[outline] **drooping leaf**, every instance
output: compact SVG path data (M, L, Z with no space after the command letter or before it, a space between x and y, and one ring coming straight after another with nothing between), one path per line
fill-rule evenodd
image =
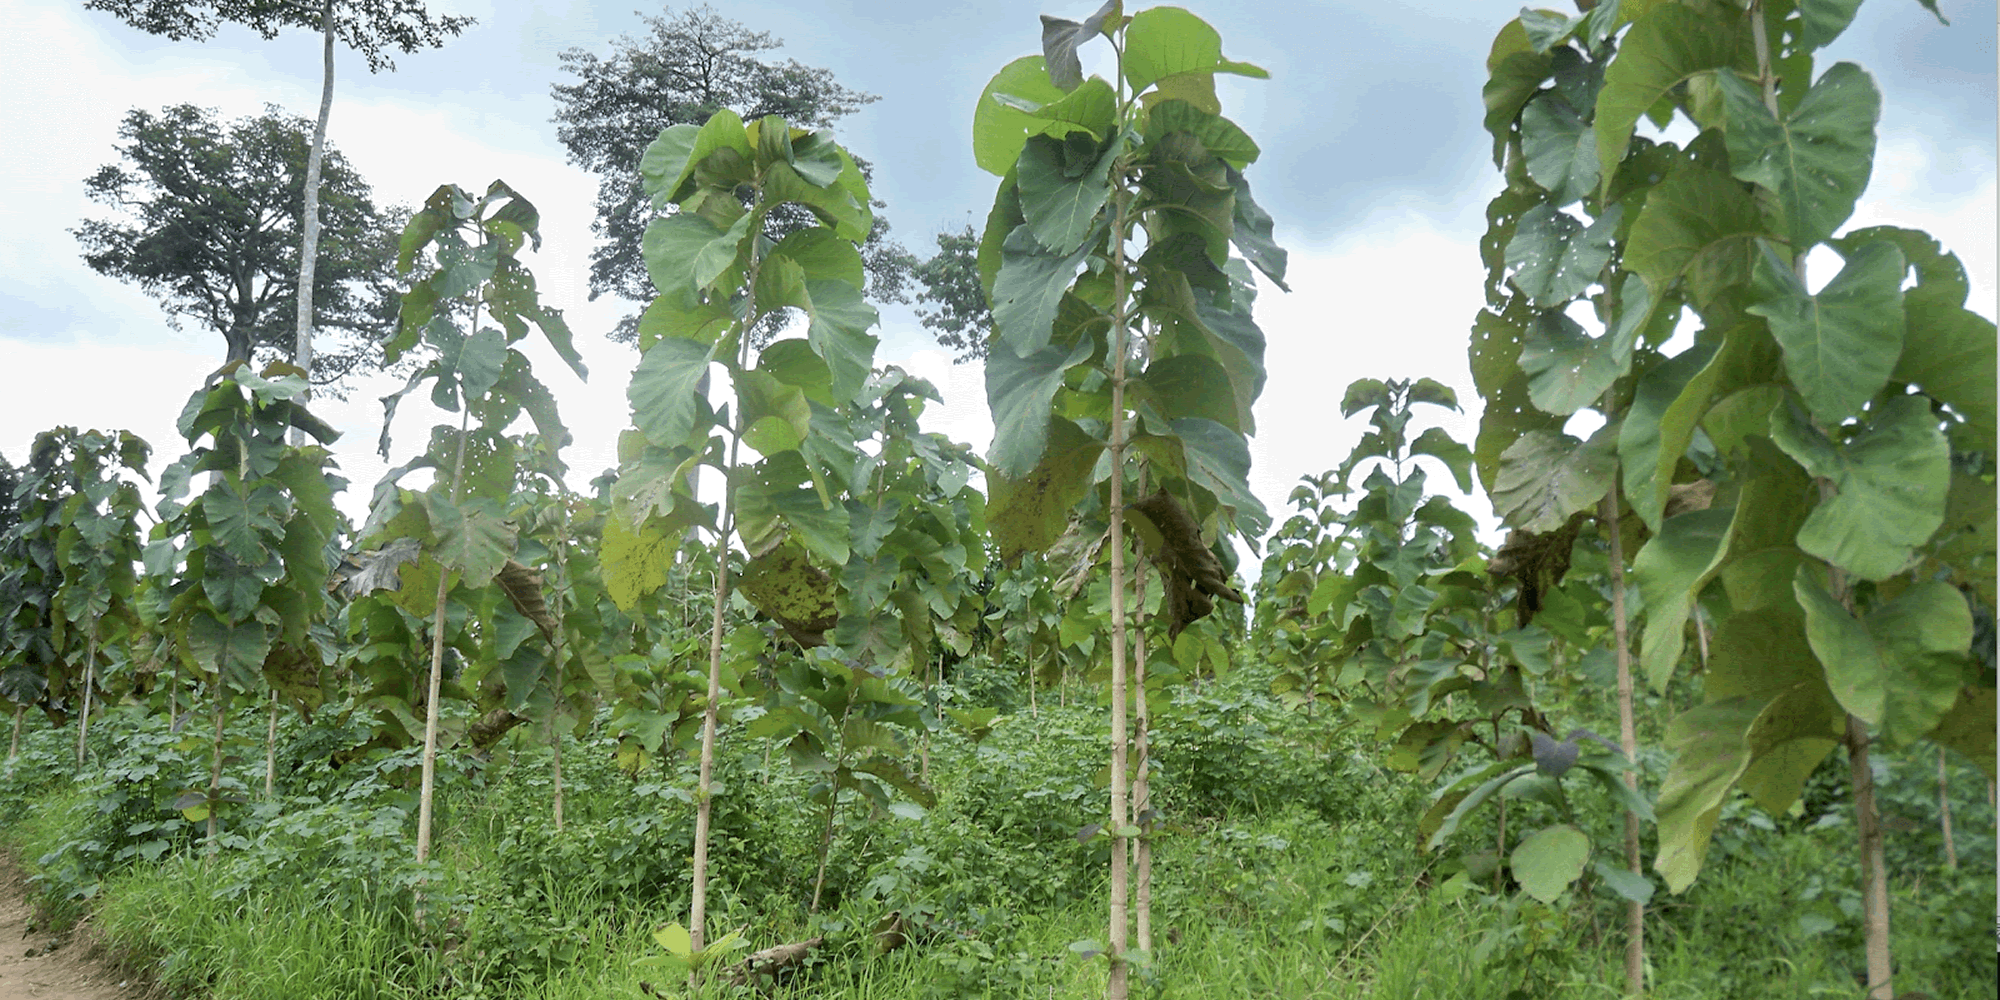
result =
M1025 357L1017 357L1010 346L998 343L989 355L985 373L988 402L996 426L990 457L998 474L1009 477L1024 477L1041 462L1050 432L1050 404L1068 369L1088 360L1093 350L1090 341L1085 337L1067 350L1059 346L1046 346Z
M1912 293L1905 296L1906 337L1890 378L1917 386L1926 396L1949 405L1965 419L1965 436L1973 441L1992 442L1996 435L1996 380L1991 376L1997 365L1995 322L1957 305Z
M825 633L839 622L839 614L835 605L833 581L826 572L811 564L803 548L787 543L746 563L740 583L744 594L757 608L779 622L799 645L810 647L825 644Z
M641 597L665 585L676 547L672 538L655 524L647 523L635 529L621 517L609 517L604 521L600 565L606 592L621 610L630 611Z
M1105 446L1065 418L1047 416L1046 402L1041 409L1048 421L1047 446L1023 475L1013 476L997 465L989 474L988 524L1003 559L1011 565L1017 563L1021 553L1045 551L1063 532L1072 510L1093 487L1091 475Z
M1077 48L1102 33L1108 18L1115 21L1122 12L1122 0L1107 0L1097 11L1081 22L1041 15L1043 55L1052 84L1066 91L1074 89L1082 80L1080 60L1077 55Z
M1066 163L1065 143L1046 137L1030 137L1017 164L1017 183L1021 208L1028 226L1043 249L1054 255L1072 254L1093 230L1099 213L1111 195L1108 173L1123 144L1114 139L1084 175L1073 177Z
M1068 254L1056 254L1046 251L1025 222L1006 235L1000 265L992 290L994 324L1000 341L1011 347L1017 355L1031 355L1047 347L1063 295L1075 280L1077 272L1094 248L1096 235L1088 236Z
M187 624L188 649L204 667L217 671L224 682L241 692L256 689L258 673L270 649L270 629L263 621L253 618L231 625L206 614L195 614Z
M1727 553L1726 542L1735 513L1734 508L1714 508L1686 513L1665 521L1634 559L1633 578L1647 617L1641 641L1641 661L1648 680L1656 692L1663 690L1682 654L1686 621L1701 588L1716 572Z
M669 338L661 340L646 351L634 371L626 394L632 408L634 425L657 447L672 447L686 442L695 436L702 402L698 394L698 387L712 360L713 347L690 339Z
M1771 439L1810 473L1831 481L1835 494L1817 506L1798 533L1798 547L1866 580L1883 580L1909 567L1916 549L1942 525L1950 479L1950 449L1922 396L1897 396L1873 412L1864 430L1842 445L1829 441L1789 399L1775 407L1771 416Z
M1813 650L1825 668L1828 683L1843 708L1880 729L1890 746L1904 746L1930 733L1959 699L1965 653L1973 638L1973 620L1963 594L1942 581L1921 581L1857 621L1827 590L1818 573L1810 564L1800 565L1795 578L1796 593L1806 612L1806 631Z
M1007 64L983 88L974 112L972 129L975 160L980 168L997 176L1005 175L1012 169L1029 135L1042 134L1047 125L1012 104L996 100L996 95L1003 94L1040 106L1062 100L1065 92L1051 82L1043 57L1036 55L1019 58Z
M1562 526L1574 512L1592 509L1614 482L1616 425L1605 425L1586 443L1569 436L1549 431L1532 431L1522 436L1501 455L1501 466L1490 491L1496 511L1505 523L1532 532L1548 532Z
M1846 221L1869 178L1876 144L1875 127L1880 115L1881 96L1864 70L1844 61L1826 70L1782 123L1771 115L1754 86L1731 71L1714 74L1723 96L1728 123L1726 138L1733 173L1737 178L1755 183L1777 194L1788 243L1795 254L1826 239Z
M1552 90L1529 102L1521 112L1521 141L1525 166L1530 177L1551 195L1551 204L1560 209L1595 191L1599 174L1596 136L1585 116Z

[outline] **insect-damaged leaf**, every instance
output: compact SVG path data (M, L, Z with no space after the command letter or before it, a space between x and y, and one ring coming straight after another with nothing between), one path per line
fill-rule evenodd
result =
M1755 88L1732 71L1714 74L1723 96L1728 125L1725 134L1733 173L1737 178L1755 183L1777 194L1788 240L1795 254L1829 237L1851 214L1871 172L1876 143L1875 127L1881 111L1881 97L1867 73L1852 63L1840 62L1829 69L1814 83L1791 114L1782 123L1773 117Z
M838 624L839 616L835 603L833 580L826 572L811 564L804 550L795 544L787 543L747 562L740 584L743 593L755 606L783 626L788 634L802 646L811 647L826 644L825 632Z
M1048 422L1047 446L1023 476L1013 476L997 462L989 474L988 525L1006 563L1015 564L1023 552L1044 552L1064 531L1071 509L1084 499L1092 487L1092 473L1105 446L1066 418L1048 416L1045 401L1042 415Z
M1512 281L1540 309L1553 309L1574 299L1594 284L1611 257L1611 246L1623 206L1614 204L1587 227L1549 203L1529 209L1522 215L1505 252L1507 266L1513 271Z
M1164 610L1170 639L1177 637L1188 624L1212 613L1216 597L1242 604L1245 597L1230 583L1227 573L1202 538L1200 526L1176 497L1162 489L1143 499L1128 502L1128 508L1145 517L1157 531L1158 539L1147 551L1167 585Z
M1505 523L1534 532L1549 532L1563 525L1572 514L1592 508L1613 484L1616 470L1615 440L1618 425L1610 424L1600 429L1587 443L1554 431L1536 430L1523 435L1502 453L1500 467L1490 491L1496 509Z

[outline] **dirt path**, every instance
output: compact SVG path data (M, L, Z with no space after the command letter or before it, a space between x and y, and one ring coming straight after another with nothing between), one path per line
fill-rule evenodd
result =
M25 900L23 877L8 859L0 858L0 1000L136 1000L145 995L107 960L93 928L87 923L60 939L39 929L29 930L34 917L33 907Z

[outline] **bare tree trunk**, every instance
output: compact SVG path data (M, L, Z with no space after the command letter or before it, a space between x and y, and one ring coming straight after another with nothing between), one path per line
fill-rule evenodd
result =
M275 740L279 709L279 700L278 693L274 688L270 695L269 716L267 730L264 798L268 800L274 799L275 749Z
M217 811L222 763L222 750L226 710L229 694L218 663L215 689L212 693L213 702L213 718L211 766L208 790L208 814L206 824L207 853L212 857L219 852Z
M1846 731L1861 857L1869 1000L1893 1000L1889 904L1884 857L1884 841L1869 759L1869 738L1865 722L1849 714Z
M563 831L564 821L564 792L562 770L562 737L555 724L556 713L552 712L549 721L549 740L552 752L553 817L554 827L559 834Z
M1149 756L1148 734L1150 715L1146 691L1148 643L1146 629L1146 588L1147 576L1143 540L1135 539L1134 549L1137 568L1134 589L1136 632L1134 640L1134 670L1133 683L1137 693L1132 791L1134 824L1142 831L1134 846L1134 889L1136 949L1149 954L1152 949L1150 906L1152 898L1152 857L1150 831L1153 825L1150 815ZM1145 488L1142 473L1141 490Z
M1636 727L1634 707L1634 682L1631 667L1622 540L1619 524L1617 492L1615 488L1601 501L1599 522L1609 541L1621 750L1636 769L1625 773L1626 786L1636 790L1638 784ZM1626 994L1639 997L1644 991L1644 903L1628 900L1626 917L1627 936L1625 954ZM1628 870L1643 877L1639 817L1628 809L1624 816L1624 847ZM1707 661L1705 632L1701 631L1697 612L1698 636L1702 636L1703 660Z
M837 780L830 785L829 800L823 828L819 854L818 868L814 884L813 894L809 908L809 915L816 914L819 907L824 880L830 854L831 840L833 834L840 788Z
M1037 694L1038 679L1036 673L1033 642L1031 638L1029 642L1029 653L1026 666L1026 681L1030 706L1031 718L1038 719Z
M736 469L745 422L740 412L735 412L727 469L724 474L723 509L718 532L709 657L709 672L700 749L696 824L694 837L689 927L691 950L698 955L705 946L705 931L708 852L712 813L711 791L720 695L720 678L724 632L724 606L729 594L729 540L733 530L734 482L729 473ZM745 286L751 291L746 297L743 325L747 325L756 315L756 284L762 262L753 249ZM749 338L747 329L739 329L738 371L748 366ZM690 987L696 986L697 976L691 968L688 979Z
M1955 871L1958 867L1948 787L1948 773L1944 749L1940 746L1937 750L1939 790L1940 824L1943 837L1947 868Z
M15 708L7 770L7 777L11 780L18 755L19 736L21 731L24 707L17 704Z
M1124 250L1127 194L1122 177L1112 177L1114 205L1111 237L1113 245L1114 314L1110 349L1113 355L1110 452L1109 545L1111 553L1111 705L1110 818L1112 845L1110 858L1109 943L1110 964L1106 1000L1126 1000L1129 994L1128 942L1129 846L1125 830L1131 823L1128 799L1128 723L1126 590L1126 554L1123 536L1125 431L1123 412L1127 365L1128 323Z
M334 0L322 0L323 81L320 105L306 171L299 274L296 300L297 306L295 364L308 373L308 383L312 367L313 301L317 247L320 235L319 198L326 134L333 93L335 32ZM293 432L295 443L300 440L296 428Z
M86 645L86 667L83 683L83 694L76 752L76 762L79 769L84 766L86 755L86 743L94 683L95 656L97 644L96 623L93 618L89 627L89 635Z
M437 744L440 713L442 667L447 626L448 584L450 574L440 567L432 632L432 653L427 688L424 747L422 756L416 860L420 865L429 859L432 834ZM470 410L468 405L462 412L455 457L451 496L455 504L462 490L465 448Z

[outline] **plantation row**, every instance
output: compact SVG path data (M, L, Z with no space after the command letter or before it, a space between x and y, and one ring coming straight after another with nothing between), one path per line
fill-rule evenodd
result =
M1995 326L1967 308L1964 267L1925 233L1890 227L1841 232L1870 175L1881 99L1859 66L1812 64L1857 3L1604 2L1575 17L1528 10L1495 37L1484 106L1506 189L1488 207L1486 308L1473 320L1470 358L1484 413L1469 445L1420 419L1462 402L1435 379L1354 381L1339 408L1370 428L1339 467L1303 482L1278 528L1247 484L1267 339L1252 317L1259 279L1284 290L1287 259L1246 178L1259 145L1220 112L1215 74L1262 78L1193 13L1109 2L1082 22L1043 17L1042 51L1001 68L973 113L976 162L1001 179L972 263L991 319L984 366L996 437L984 459L920 424L934 387L876 359L863 247L877 227L865 174L830 132L725 110L658 133L638 163L652 301L639 318L619 468L581 495L566 486L561 413L520 347L538 337L583 378L570 330L518 256L540 240L537 208L511 186L439 187L402 230L394 264L408 284L384 359L413 373L384 403L384 458L399 401L418 391L456 418L373 488L365 523L348 525L304 366L229 364L188 399L152 527L139 525L150 446L128 434L56 428L35 440L0 545L0 692L15 705L13 760L30 710L74 735L74 783L38 749L31 789L93 788L116 825L44 855L52 884L81 899L139 864L200 865L232 899L228 865L290 866L273 844L318 839L331 869L362 873L340 905L381 916L413 995L480 995L443 955L468 937L458 861L506 853L450 809L548 826L533 851L601 853L649 878L596 874L625 908L687 907L641 962L647 994L803 979L829 941L972 956L959 995L1005 956L966 951L982 909L928 895L955 861L904 837L898 822L968 823L1019 854L992 864L1006 900L1063 903L1100 890L1079 864L1104 865L1109 921L1069 947L1111 998L1194 974L1170 963L1192 906L1156 932L1157 885L1184 902L1202 849L1174 839L1260 801L1343 794L1230 765L1257 744L1220 704L1291 710L1263 727L1271 768L1332 767L1356 783L1415 776L1373 792L1424 861L1399 873L1431 908L1478 900L1497 916L1474 950L1496 992L1551 989L1563 937L1615 906L1627 994L1671 985L1648 953L1648 919L1691 888L1750 800L1770 831L1852 810L1857 965L1869 997L1895 997L1885 800L1913 757L1994 772ZM978 783L991 738L1008 769L1033 756L1023 728L1107 747L1101 758L1048 749L1060 771ZM1496 551L1427 479L1441 470L1468 493L1477 481L1512 532ZM508 977L582 961L559 930L515 942ZM1328 890L1374 921L1341 958L1414 903L1358 903L1370 879ZM1016 880L1036 846L1061 855L1042 901ZM813 874L753 879L748 854L780 847ZM768 925L714 935L712 896ZM841 915L859 899L902 901L862 933ZM1844 266L1815 293L1803 262L1824 245ZM1699 131L1685 146L1636 133L1684 115ZM1085 78L1078 50L1103 37L1116 71ZM1236 540L1264 552L1254 587L1236 574ZM1317 938L1348 929L1338 906L1299 925ZM1938 827L1955 873L1951 793L1940 788ZM233 760L261 722L261 768ZM1587 441L1565 431L1584 410L1603 418ZM1070 702L1109 709L1102 730ZM877 834L904 852L881 868Z

